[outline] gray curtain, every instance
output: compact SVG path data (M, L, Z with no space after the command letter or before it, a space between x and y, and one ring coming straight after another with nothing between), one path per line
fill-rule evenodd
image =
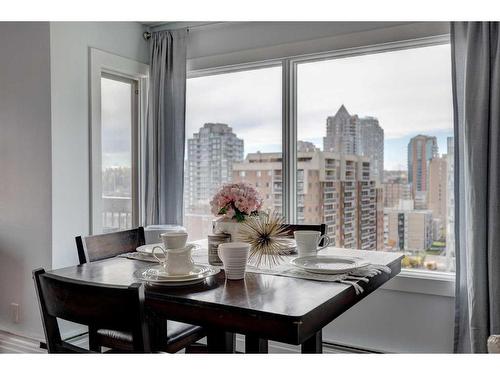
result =
M455 127L455 144L456 154L455 165L456 227L457 239L456 244L457 270L456 301L455 351L480 353L487 352L487 339L489 335L500 333L500 51L499 24L495 22L453 22L451 26Z
M186 49L187 29L171 31L153 32L150 41L150 86L149 91L146 133L145 168L145 204L146 224L182 224L183 200L185 125L186 56Z

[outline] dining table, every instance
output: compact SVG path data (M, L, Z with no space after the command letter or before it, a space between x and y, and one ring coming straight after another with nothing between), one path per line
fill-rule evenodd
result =
M322 329L359 302L375 291L401 271L402 254L397 252L356 250L330 247L321 252L330 255L359 257L391 270L357 282L362 288L362 293L352 285L339 282L321 281L256 272L247 272L243 280L227 280L223 271L195 285L171 287L145 284L145 306L152 322L164 322L168 319L204 327L207 334L207 349L209 353L235 353L236 333L245 336L245 353L268 353L268 340L301 346L301 353L322 353ZM49 273L74 280L108 285L127 286L141 281L137 278L137 271L146 268L151 263L124 257L116 257L50 271ZM202 244L193 254L194 261L208 263L208 250ZM161 347L162 330L156 326L152 335L157 345ZM377 298L376 294L370 298Z

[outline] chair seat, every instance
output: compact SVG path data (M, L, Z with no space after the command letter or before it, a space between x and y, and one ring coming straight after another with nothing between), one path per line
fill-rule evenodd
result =
M197 341L205 336L205 334L202 327L174 321L167 321L167 337L165 342L165 346L160 349L170 353L174 353ZM97 329L97 339L100 346L126 351L132 351L132 334L128 332L106 329Z

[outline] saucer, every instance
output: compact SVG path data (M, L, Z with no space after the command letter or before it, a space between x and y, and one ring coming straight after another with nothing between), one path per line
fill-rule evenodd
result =
M152 253L152 249L157 246L158 246L164 249L164 245L163 242L159 242L161 243L148 244L137 247L136 250L137 252L148 253ZM193 242L188 242L187 241L186 246L190 245L194 245L195 247L192 249L194 250L201 247L197 244Z
M169 285L187 285L202 281L220 272L220 268L208 265L195 264L191 272L183 275L169 275L161 265L157 265L143 269L138 270L133 274L139 280L154 284Z

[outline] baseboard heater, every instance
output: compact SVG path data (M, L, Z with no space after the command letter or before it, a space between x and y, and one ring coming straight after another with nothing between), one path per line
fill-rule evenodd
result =
M322 344L324 348L337 352L343 353L364 354L383 354L383 352L378 351L369 349L352 346L347 345L338 343L331 342L327 342L323 341ZM87 332L85 332L66 338L66 340L70 340L78 338L83 336L87 334ZM47 346L45 342L40 342L40 349L47 349ZM237 351L236 353L242 353Z
M88 334L88 332L84 332L77 334L63 339L66 341L68 341L76 339ZM43 349L48 350L46 342L41 341L39 345L40 348Z
M383 354L383 352L370 349L352 346L347 345L338 343L322 341L323 348L329 349L333 351L347 353L370 354Z

